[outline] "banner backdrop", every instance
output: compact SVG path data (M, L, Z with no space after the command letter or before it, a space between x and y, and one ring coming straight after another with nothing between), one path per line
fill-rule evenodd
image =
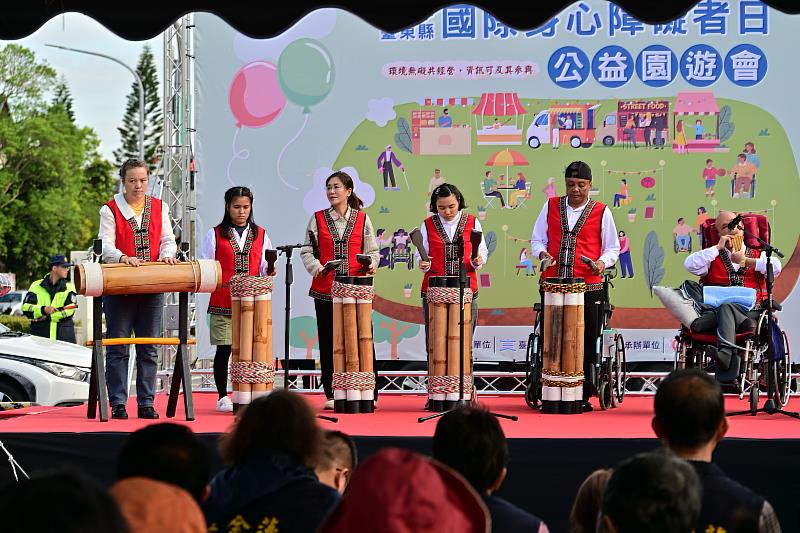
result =
M637 21L613 3L586 0L570 5L541 28L517 32L480 9L467 5L447 7L420 24L394 34L383 33L345 10L318 9L275 39L255 40L238 33L214 15L196 14L196 158L198 197L198 240L222 218L224 190L238 184L253 188L255 217L276 244L301 242L311 213L327 206L323 182L334 168L350 172L377 232L382 258L376 278L374 337L379 358L421 359L425 357L419 289L422 277L410 245L409 232L424 222L431 189L443 180L457 185L465 194L469 212L480 218L490 255L480 274L480 324L473 339L477 359L523 359L538 294L538 260L531 257L530 242L534 220L549 196L564 194L563 170L573 159L589 162L595 175L591 197L610 205L623 243L613 293L614 325L626 334L629 360L671 360L677 325L651 293L654 285L675 286L692 277L682 266L688 254L703 247L697 226L723 209L764 213L771 223L773 243L787 254L774 293L785 304L781 319L798 354L800 303L796 288L800 264L797 213L800 197L797 159L800 131L796 88L800 82L793 47L800 21L755 1L703 0L679 20L653 26ZM317 350L317 335L308 277L296 252L293 263L291 357L314 358ZM282 255L275 291L275 339L281 338L285 263Z

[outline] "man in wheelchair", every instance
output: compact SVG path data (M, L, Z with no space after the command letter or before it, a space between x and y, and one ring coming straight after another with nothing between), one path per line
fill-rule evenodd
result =
M716 377L718 381L731 381L739 375L741 359L737 353L736 334L746 329L754 330L766 303L766 254L757 248L758 243L744 236L740 225L745 223L749 230L767 241L769 237L769 230L764 215L746 215L740 224L735 222L736 214L729 211L721 211L715 219L709 219L704 222L704 243L714 243L688 256L683 264L690 273L700 276L700 283L705 286L748 287L756 290L756 305L747 312L737 303L723 303L717 308L704 311L691 325L692 332L713 332L716 328L717 344L706 347L706 351L716 362ZM773 257L771 261L775 278L781 273L781 262Z

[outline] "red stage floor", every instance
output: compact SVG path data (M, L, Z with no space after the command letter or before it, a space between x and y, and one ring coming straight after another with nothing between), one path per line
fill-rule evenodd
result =
M652 397L627 397L619 408L605 412L597 410L580 415L543 415L528 408L520 396L511 397L483 396L480 400L489 410L519 416L519 421L500 420L506 435L511 438L651 438ZM127 409L133 417L126 421L110 420L105 423L85 418L86 407L37 407L16 411L0 412L0 433L36 433L57 432L78 433L101 432L132 432L152 422L135 418L136 407L133 399ZM435 428L435 420L419 424L417 418L426 414L422 409L424 401L421 396L382 395L376 413L368 415L335 415L329 411L319 411L323 414L339 417L337 424L320 420L321 426L335 428L356 436L432 436ZM761 413L756 416L731 417L728 437L758 439L800 439L800 421L780 415L768 415ZM195 393L196 420L192 422L183 421L182 402L179 406L178 415L170 421L187 424L197 433L220 433L228 430L233 420L232 415L219 413L214 410L216 395L209 393ZM732 397L725 401L729 411L747 408L747 402ZM158 395L156 401L156 407L165 422L166 395ZM323 401L321 395L306 395L307 400L317 409L321 409ZM787 407L800 409L800 400L794 398Z

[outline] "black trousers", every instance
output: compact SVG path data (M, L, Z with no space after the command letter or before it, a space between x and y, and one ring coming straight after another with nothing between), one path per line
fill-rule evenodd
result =
M747 322L752 321L756 323L763 311L759 309L744 311L738 304L724 303L715 310L706 311L691 324L692 331L703 332L709 332L716 329L718 349L732 355L729 369L725 371L716 371L716 378L720 381L730 381L739 375L741 360L735 347L735 340L736 332Z
M333 302L315 298L314 300L317 322L320 357L321 378L324 392L327 399L333 399L332 378L333 380ZM373 343L373 368L375 369L376 383L374 395L376 401L378 397L378 377L375 352Z
M597 378L595 365L598 360L598 352L597 348L598 340L602 332L603 322L603 291L602 290L587 291L584 295L584 320L585 324L584 337L584 372L585 376L584 387L584 400L588 400L593 395L597 395Z
M392 188L396 186L395 178L392 163L388 161L384 162L382 170L383 172L383 176L384 188L389 187L388 182L390 179Z

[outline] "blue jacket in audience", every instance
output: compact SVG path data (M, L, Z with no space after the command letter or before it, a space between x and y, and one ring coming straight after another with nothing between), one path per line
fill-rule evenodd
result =
M313 471L286 456L259 450L241 464L222 471L213 478L210 484L210 494L203 508L210 529L215 525L221 531L226 531L237 524L247 523L254 530L263 524L267 527L272 524L282 533L315 531L328 513L339 500L340 496L334 489L320 483Z
M483 499L490 513L493 533L515 533L519 532L534 533L540 531L541 520L537 517L519 508L507 501L496 496L488 495L484 495Z

